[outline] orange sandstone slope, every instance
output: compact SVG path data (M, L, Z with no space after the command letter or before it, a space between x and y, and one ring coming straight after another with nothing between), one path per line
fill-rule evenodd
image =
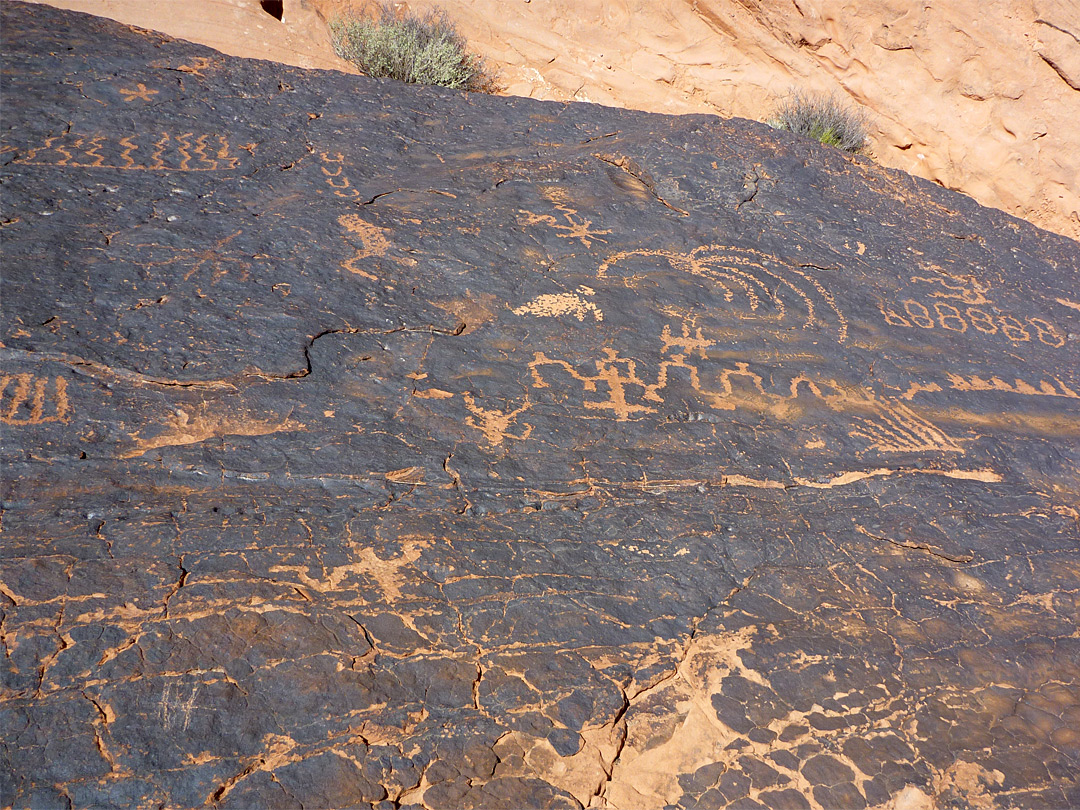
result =
M576 100L669 113L704 112L764 120L777 99L793 87L839 94L866 108L872 119L871 144L876 160L968 194L979 201L1080 241L1080 62L1080 5L1073 0L952 0L948 4L904 0L622 0L439 0L477 51L499 70L507 93L545 99ZM343 67L330 46L325 20L363 4L365 0L283 0L283 20L275 19L258 0L190 0L183 4L133 0L57 0L52 4L96 13L207 44L229 53L278 60L305 67ZM435 4L429 0L411 0L407 5L419 10Z

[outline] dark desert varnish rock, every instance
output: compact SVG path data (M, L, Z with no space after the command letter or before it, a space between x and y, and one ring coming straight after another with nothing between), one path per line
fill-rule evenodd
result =
M563 808L1060 807L1080 804L1080 477L1080 246L950 192L755 123L473 95L242 60L98 19L12 2L3 3L2 572L2 804L6 806Z

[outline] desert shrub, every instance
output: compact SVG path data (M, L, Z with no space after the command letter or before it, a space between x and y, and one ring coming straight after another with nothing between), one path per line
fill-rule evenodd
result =
M390 77L407 83L424 84L492 93L496 88L494 78L486 67L482 58L468 51L464 40L442 10L433 10L422 16L412 13L398 14L389 1L384 0L371 16L334 19L330 25L335 49L339 56L353 63L364 73L373 77Z
M857 153L865 148L867 133L867 118L863 112L850 109L834 96L823 96L794 91L777 105L768 123L772 127L810 137L826 145Z

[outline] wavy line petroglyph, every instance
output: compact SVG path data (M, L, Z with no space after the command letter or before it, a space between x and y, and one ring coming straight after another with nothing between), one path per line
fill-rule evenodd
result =
M72 133L47 138L42 146L30 149L13 162L30 165L84 168L102 168L135 171L179 171L188 172L225 171L239 168L241 158L233 152L227 136L206 134L162 132L149 142L150 134L113 138L107 135L79 135ZM150 150L149 158L140 159L135 153L141 149L145 153ZM239 149L251 149L254 144L243 144Z
M603 412L619 421L636 420L658 412L676 369L707 407L719 411L734 411L741 408L768 412L780 419L790 419L803 412L804 395L849 418L848 436L865 441L867 448L883 453L964 452L959 443L903 402L857 387L826 379L816 380L802 373L792 378L785 393L768 390L766 382L747 362L737 361L731 366L712 362L702 363L714 342L683 321L679 335L666 325L660 336L662 359L656 364L621 356L617 348L603 347L600 355L590 361L596 373L590 373L566 360L537 351L528 365L534 389L551 389L557 376L579 385L583 409ZM574 389L561 381L556 389L561 392Z
M789 305L802 310L804 328L820 327L834 332L841 343L846 340L848 328L847 320L832 295L822 283L805 272L778 258L756 250L713 244L699 247L688 253L659 249L640 249L615 253L598 267L598 277L607 277L617 266L635 258L661 260L673 269L707 279L721 290L725 302L731 304L741 298L754 317L764 317L764 310L771 305L777 319L787 318ZM632 274L628 267L623 282L634 288L641 277Z
M67 392L67 381L62 377L37 377L29 373L0 375L0 422L12 425L33 425L51 422L69 422L71 409Z

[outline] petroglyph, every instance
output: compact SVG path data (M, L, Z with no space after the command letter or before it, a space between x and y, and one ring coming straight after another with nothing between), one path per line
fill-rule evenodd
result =
M215 412L206 405L190 409L177 408L163 420L162 424L151 427L133 436L135 446L122 454L121 458L136 458L156 449L194 444L229 435L242 436L258 436L302 428L303 426L287 417L276 421ZM153 434L144 438L142 434L148 432Z
M913 276L911 282L931 286L925 294L926 299L950 299L960 302L956 305L943 300L920 300L911 296L900 301L901 312L896 308L880 302L879 309L886 323L892 326L929 330L938 329L959 333L973 332L1006 339L1014 344L1028 343L1035 337L1042 343L1053 348L1061 348L1066 340L1054 324L1045 318L1029 316L1022 319L999 308L987 295L990 291L990 285L971 276L945 278Z
M67 381L62 377L44 377L26 373L0 375L0 421L13 425L33 425L52 422L67 422L70 418L71 410L67 390Z
M850 417L849 436L866 441L867 448L883 453L963 452L962 448L943 431L903 402L833 380L816 380L804 374L796 374L782 391L769 390L763 376L752 369L749 362L737 361L731 366L707 360L706 350L716 343L683 321L678 335L667 325L660 335L662 360L653 368L641 360L621 356L616 348L604 347L601 356L591 361L596 373L587 373L563 359L536 351L528 366L535 389L551 388L554 374L561 372L580 386L584 410L608 412L618 421L636 420L657 412L675 375L689 383L690 389L710 408L721 412L744 408L770 414L785 421L799 415L804 409L800 398L804 392L832 410ZM560 383L560 394L568 389Z
M0 624L4 717L17 721L3 741L5 803L19 806L734 808L1070 807L1080 793L1076 604L1080 586L1080 374L1076 244L984 210L946 190L736 119L670 116L429 89L238 59L45 4L0 3L3 73L3 291ZM138 165L180 166L176 132L225 134L241 162L231 172L117 171L127 134ZM13 163L35 145L38 158L99 166L82 169ZM904 186L903 204L873 188L875 177ZM619 155L645 155L658 184ZM883 324L878 298L911 326ZM683 217L648 194L669 196Z
M883 453L897 453L940 452L963 453L962 448L947 435L928 420L919 416L913 409L899 402L883 402L873 399L877 412L875 418L853 417L856 426L851 429L848 435L865 439L869 447Z
M1080 303L1075 302L1067 299L1061 298L1055 298L1056 303L1066 307L1073 310L1080 311Z
M509 433L510 426L516 422L518 417L533 405L527 396L524 404L510 411L484 408L478 405L471 393L465 391L462 395L466 406L472 416L466 417L466 424L482 433L489 446L494 447L500 446L508 439L523 441L528 439L532 432L532 426L524 423L520 434Z
M244 232L238 230L218 240L209 247L181 247L153 242L139 242L127 244L120 240L115 240L110 258L131 261L146 270L178 267L185 268L181 279L186 282L201 274L205 269L210 271L208 278L199 278L213 286L232 271L236 280L243 281L248 279L250 265L248 261L230 253L226 248ZM123 248L134 248L138 257L132 260L125 256ZM156 302L151 299L140 303L144 305ZM142 307L137 305L136 310Z
M561 368L571 378L581 383L584 392L598 392L598 382L606 387L607 398L603 400L583 400L584 408L591 410L610 410L618 421L626 421L639 413L656 413L656 407L628 402L628 388L638 388L643 392L642 396L660 402L653 389L657 386L651 386L637 376L637 362L632 359L620 358L616 349L605 347L603 357L595 360L594 364L597 371L596 375L585 375L580 373L569 363L563 360L550 358L543 352L536 352L528 366L533 379L533 387L542 389L550 387L541 372L544 366L555 366Z
M160 703L160 717L164 730L183 732L188 729L201 684L195 683L186 699L181 697L184 690L182 685L168 682L165 686Z
M562 202L555 202L554 206L561 214L564 222L560 222L555 216L548 214L537 214L524 210L518 212L520 221L525 225L534 225L541 224L561 232L556 234L560 238L577 239L587 248L591 248L593 241L607 243L600 237L611 234L611 229L594 229L592 220L580 217L575 209Z
M359 195L359 191L351 186L348 176L344 174L344 155L339 152L332 156L326 152L320 152L319 157L322 163L320 167L325 179L325 183L333 188L336 196L348 199L356 199Z
M386 256L391 247L390 243L384 235L384 230L366 221L357 214L347 214L339 217L338 221L347 232L360 238L362 247L358 249L352 257L342 262L341 266L348 271L373 281L377 281L378 277L361 268L359 264L362 260L374 257L379 258Z
M104 134L84 135L69 132L62 135L49 137L42 146L30 149L14 162L28 165L79 168L97 168L133 171L168 171L191 172L227 171L241 167L241 158L232 151L228 136L220 134L170 133L166 132L131 135L118 138Z
M953 390L971 392L998 391L1030 396L1064 397L1074 399L1080 399L1079 394L1055 376L1052 381L1040 380L1036 386L1016 377L1013 383L1008 383L996 376L985 378L973 375L967 377L947 372L947 377Z
M410 566L420 558L424 550L433 545L435 538L417 535L402 537L400 554L386 559L379 556L370 546L354 543L355 562L322 569L319 575L311 576L311 566L276 565L269 569L271 573L293 573L297 579L297 584L319 593L328 593L351 587L346 584L359 578L370 578L381 593L383 600L391 603L402 598L402 588L406 583L406 573Z
M160 91L152 89L148 89L144 83L139 82L135 89L130 89L120 88L119 92L124 98L124 102L132 102L136 99L148 102L152 100L152 96L157 95Z
M540 317L559 317L565 315L570 315L583 322L590 312L598 323L603 320L603 313L597 305L585 297L595 296L595 291L589 287L583 285L578 287L576 293L542 294L530 302L511 310L515 315L524 315L528 314Z
M788 316L789 307L800 312L803 327L827 329L842 343L846 340L848 328L847 319L838 306L833 296L822 283L801 269L775 257L757 250L713 244L699 247L688 253L659 249L641 249L615 253L598 267L598 277L605 277L621 271L625 285L634 289L643 277L642 273L655 273L665 265L670 269L704 278L721 290L724 302L749 310L749 317L764 318L771 308L773 319L782 320ZM641 268L641 273L635 273L635 268Z
M918 276L911 277L910 282L931 285L933 291L926 293L927 297L958 300L968 305L981 305L993 303L985 296L990 290L989 283L981 281L973 275L969 275L957 277L943 273L941 276L928 277Z

